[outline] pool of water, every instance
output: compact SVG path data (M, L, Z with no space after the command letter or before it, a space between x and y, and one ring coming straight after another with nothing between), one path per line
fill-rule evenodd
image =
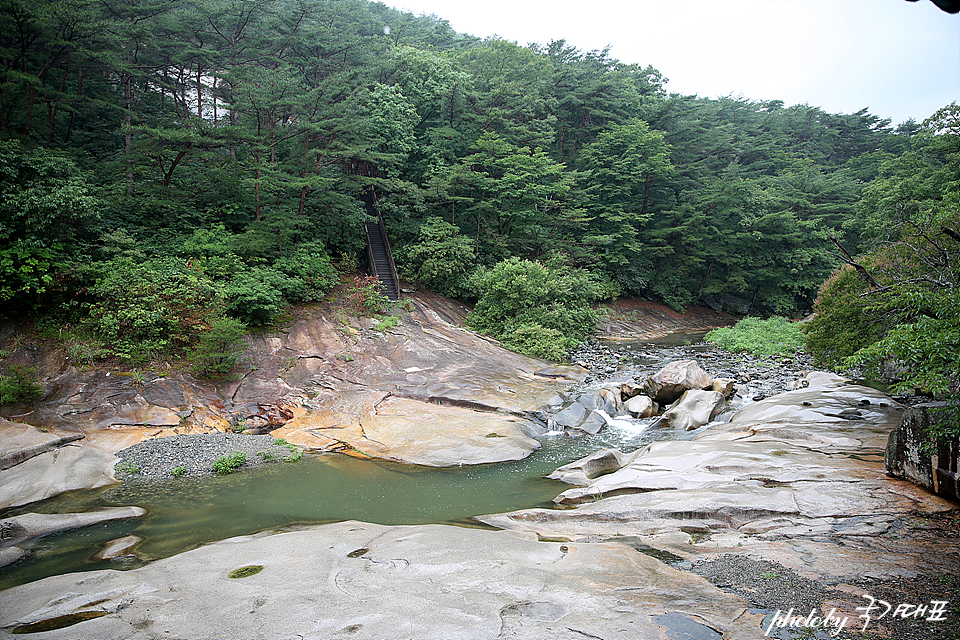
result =
M98 490L71 492L3 514L84 511L103 506L138 505L149 511L142 519L101 524L44 537L32 543L30 557L0 570L0 589L61 573L109 568L132 568L138 564L97 560L93 558L106 542L132 533L144 539L136 551L145 560L154 560L179 553L212 541L272 529L345 520L357 520L388 525L442 523L481 527L471 516L535 507L556 508L551 499L570 486L544 478L556 468L605 447L614 446L629 452L653 440L678 437L674 430L648 429L649 420L623 420L593 436L576 438L554 433L541 438L542 448L525 460L508 463L439 469L357 459L337 454L306 454L300 462L269 464L225 476L171 479L160 483L125 483Z

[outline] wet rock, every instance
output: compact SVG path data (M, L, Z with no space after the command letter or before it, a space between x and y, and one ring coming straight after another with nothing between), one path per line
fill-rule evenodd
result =
M689 390L684 392L678 401L662 415L662 422L675 428L689 431L709 423L727 407L723 394L716 391Z
M598 391L596 407L611 416L616 416L623 415L624 411L623 401L621 399L619 389L609 388L603 388Z
M146 510L138 507L114 507L79 513L47 514L27 513L0 520L0 546L13 546L21 542L59 531L73 529L114 520L138 518L146 514Z
M628 399L624 405L625 410L631 415L636 418L646 418L656 415L659 409L658 405L648 396L644 395L637 395Z
M660 638L671 621L653 617L683 612L732 639L745 640L757 637L757 619L746 612L748 602L724 593L699 576L673 568L626 545L615 543L541 542L529 535L441 525L391 527L344 521L293 532L227 539L129 571L94 571L48 578L2 591L0 625L4 630L88 611L123 613L87 619L81 626L53 629L42 634L50 640L144 637L144 628L175 638L207 638L212 628L225 637L250 639L359 637L386 640L482 640L507 629L511 638L571 640L575 638ZM239 580L227 578L231 571L250 565L264 566L262 571ZM359 549L368 550L358 558L349 556Z
M104 546L96 555L95 558L101 560L110 560L125 556L133 555L132 549L142 541L141 537L134 535L130 535L107 542Z
M710 388L713 383L713 378L703 370L695 360L684 360L671 362L644 382L644 389L646 394L662 405L669 404L675 401L686 391Z
M736 392L736 381L731 378L715 378L711 386L711 390L721 393L724 398L729 398Z
M900 422L890 434L884 456L886 471L895 477L904 479L935 493L956 499L960 497L960 476L957 471L960 451L960 441L956 438L932 450L925 449L924 445L927 439L926 431L938 418L936 411L945 407L946 403L939 402L915 405L906 409Z
M28 552L16 546L9 546L11 547L0 548L0 567L16 562L28 555Z
M575 485L589 485L591 481L600 476L620 469L631 456L626 455L616 449L603 449L572 463L562 466L547 476L548 478Z
M621 396L624 401L637 396L643 394L644 390L643 386L630 382L625 382L621 384Z

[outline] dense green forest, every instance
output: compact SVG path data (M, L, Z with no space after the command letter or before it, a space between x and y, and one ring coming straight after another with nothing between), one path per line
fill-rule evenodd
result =
M40 326L70 330L77 357L117 357L134 363L195 348L202 335L270 322L288 303L320 300L365 259L363 221L381 213L403 274L443 293L478 302L473 323L519 349L555 358L574 340L589 333L592 302L621 295L661 300L677 310L732 294L758 315L809 312L825 279L841 280L861 307L883 307L883 324L858 323L843 345L821 345L822 357L834 364L907 322L957 313L957 204L960 191L960 111L948 105L925 123L892 124L867 111L833 115L813 106L669 94L657 69L617 61L606 51L581 51L561 40L529 46L455 33L444 19L407 14L364 0L3 0L0 4L0 304L5 315L38 317ZM870 268L884 271L872 285L835 268L871 251ZM916 294L949 305L937 312L908 297ZM912 243L922 253L896 252Z

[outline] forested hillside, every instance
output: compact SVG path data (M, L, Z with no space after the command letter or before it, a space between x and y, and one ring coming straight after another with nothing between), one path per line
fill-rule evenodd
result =
M0 209L0 297L4 314L38 316L43 326L69 327L85 339L87 352L143 362L158 354L190 348L218 320L267 323L289 302L319 300L364 258L363 221L382 212L403 273L447 294L482 301L475 324L512 339L518 347L566 335L590 319L563 317L561 307L578 309L606 296L644 296L681 308L729 293L751 304L752 313L796 314L811 309L820 286L841 263L838 243L853 257L907 225L913 204L951 202L955 230L960 121L955 107L925 127L910 120L895 127L867 111L835 115L807 105L669 94L657 69L613 60L607 51L582 52L560 40L530 47L458 34L442 18L413 16L364 0L6 1L0 4ZM542 282L532 299L542 311L506 325L482 314L524 314L482 296L506 277Z

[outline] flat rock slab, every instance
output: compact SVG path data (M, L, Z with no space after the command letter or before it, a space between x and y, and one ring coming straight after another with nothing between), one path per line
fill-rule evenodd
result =
M870 536L885 533L897 518L913 512L933 513L953 509L952 503L888 477L882 462L886 436L900 417L900 407L888 397L872 389L854 385L831 384L784 393L745 408L733 416L733 422L710 427L692 441L658 441L624 458L621 468L561 494L554 502L580 505L570 510L531 509L479 517L480 521L502 528L531 532L550 537L574 537L594 534L659 535L682 531L706 534L733 532L770 538L778 536Z
M52 577L0 592L0 633L8 633L17 627L83 612L104 612L103 616L44 633L43 638L71 640L78 638L200 638L212 635L253 640L295 637L313 640L347 638L375 640L463 640L503 638L568 639L591 637L626 640L679 638L682 630L698 629L702 637L753 640L760 635L760 617L747 613L745 601L720 591L695 574L677 571L622 544L547 543L512 533L443 526L388 527L351 521L280 534L232 538L126 572L98 571ZM247 565L263 569L247 577L231 579L228 574Z
M273 434L297 445L315 449L338 450L353 455L435 467L491 463L523 459L541 446L532 436L538 432L538 425L518 417L486 411L479 411L369 393L359 393L339 399L336 410L295 410L295 419Z
M10 454L10 460L18 456L22 461L0 471L0 509L18 506L45 499L63 492L78 489L94 488L114 483L113 465L118 461L115 456L85 439L72 441L77 434L54 432L44 432L35 427L3 420L0 424L0 441L2 450Z

